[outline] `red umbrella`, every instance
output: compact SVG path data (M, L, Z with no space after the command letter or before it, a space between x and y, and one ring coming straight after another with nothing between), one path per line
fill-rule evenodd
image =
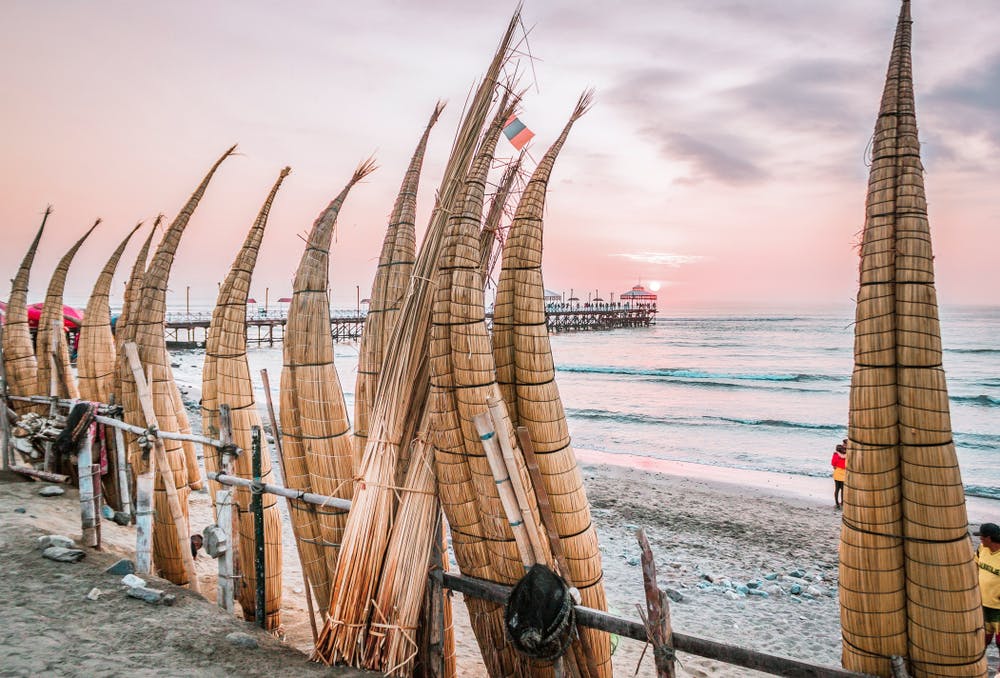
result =
M83 316L82 311L64 304L63 311L64 330L79 330L82 324ZM27 311L28 315L29 327L36 330L42 313L43 302L28 305Z

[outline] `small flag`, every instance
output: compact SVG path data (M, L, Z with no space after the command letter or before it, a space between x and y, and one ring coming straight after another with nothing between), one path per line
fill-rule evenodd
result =
M520 150L534 137L534 133L527 128L515 115L511 115L504 124L503 132L515 149Z

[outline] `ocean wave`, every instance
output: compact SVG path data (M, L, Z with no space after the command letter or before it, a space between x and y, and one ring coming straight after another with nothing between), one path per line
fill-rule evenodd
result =
M799 422L777 419L747 419L723 417L708 417L708 419L741 425L780 428L841 431L845 430L844 424L823 424Z
M977 396L950 396L950 400L953 402L973 405L976 406L993 407L1000 406L1000 398L990 396L988 395L982 394Z
M991 486L969 485L965 485L964 487L966 495L984 498L995 499L1000 499L1000 488Z
M1000 349L992 348L943 348L944 352L948 353L967 354L991 354L995 355L1000 354Z
M709 416L695 417L680 417L660 416L594 409L567 409L566 413L568 418L584 419L594 421L606 421L623 424L661 425L695 427L717 426L721 423L766 427L830 431L844 431L843 424L824 424L797 422L777 419L745 419Z
M557 370L561 372L649 377L677 380L699 380L695 383L732 380L737 381L787 382L817 382L846 381L846 377L817 374L789 373L728 373L679 368L670 369L664 368L644 368L621 366L567 365L558 365Z

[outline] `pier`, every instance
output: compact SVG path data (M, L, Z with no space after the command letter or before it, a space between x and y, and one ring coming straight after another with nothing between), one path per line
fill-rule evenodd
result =
M626 302L590 303L552 302L545 307L549 332L597 331L624 328L646 327L655 324L656 303L632 303ZM203 348L212 313L167 313L165 333L168 349ZM247 314L247 344L272 346L283 341L288 315L282 310ZM367 313L352 309L348 311L336 311L331 313L331 336L335 342L359 341ZM492 329L493 314L489 311L486 315L487 326Z

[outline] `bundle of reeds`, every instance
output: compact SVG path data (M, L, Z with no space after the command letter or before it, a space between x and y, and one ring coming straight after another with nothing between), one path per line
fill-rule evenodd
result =
M49 284L37 332L36 343L39 359L37 364L36 387L44 395L50 395L50 382L56 385L56 395L62 398L79 398L79 392L70 367L70 359L67 340L63 328L64 316L63 293L69 268L78 250L101 221L97 219L93 225L66 253L58 263ZM55 324L60 330L56 339L57 352L55 368L56 374L52 375L53 361L51 357L53 339L52 332Z
M519 15L515 13L483 81L474 95L455 140L438 195L438 202L416 261L411 285L387 349L373 405L368 441L359 473L362 479L354 496L334 581L334 594L328 618L317 642L315 657L330 664L337 659L356 665L363 660L365 628L380 576L394 511L394 485L400 448L409 445L421 423L429 386L428 343L432 288L448 216L454 209L486 117L501 68L509 57L511 40Z
M840 589L844 667L863 672L889 676L891 655L907 656L912 676L986 676L980 593L969 540L963 487L953 444L946 383L943 369L932 254L915 113L910 52L911 34L909 1L903 0L873 142L865 225L861 247L860 277L855 330L855 364L851 386L848 457L840 557Z
M129 333L130 319L134 317L137 312L147 260L149 250L156 231L165 216L161 213L156 219L134 262L124 290L122 309L116 322L114 331L116 363L117 365L117 356L122 354L122 347ZM116 369L114 375L114 392L118 401L121 402L120 385L118 379L118 370ZM134 332L131 336L134 340Z
M50 205L44 213L42 223L20 265L13 281L6 311L3 338L3 351L8 390L10 395L29 396L39 394L36 388L37 364L27 314L27 295L30 272L38 245L48 217L53 211ZM12 401L13 407L19 415L34 410L35 406L22 401Z
M494 314L493 345L498 380L514 426L526 426L534 443L540 470L551 504L570 570L566 575L580 591L584 606L606 609L599 547L582 478L571 443L563 407L555 379L555 371L546 321L542 268L542 241L545 194L554 163L573 125L589 108L593 94L588 91L582 95L560 136L545 154L523 192L505 244ZM584 628L583 633L593 650L601 675L611 676L610 641L606 633Z
M498 242L502 249L503 241L501 237L501 225L503 218L506 214L508 200L512 194L515 179L519 176L526 150L522 151L514 161L510 162L504 171L493 195L491 204L482 228L480 235L481 270L485 284L488 285L490 277L494 269L500 250L494 247Z
M246 306L253 272L273 201L290 168L281 171L220 288L207 335L202 390L202 428L217 437L219 429L219 404L228 404L231 409L232 443L245 451L252 448L251 428L262 425L253 392L253 387L246 355ZM264 495L265 591L265 629L274 630L280 626L282 568L281 521L276 495ZM238 598L245 618L252 621L255 616L256 571L254 567L256 544L253 515L250 510L251 491L238 485L235 489L235 502L239 512L238 554L243 581L238 590ZM232 473L247 480L253 478L251 454L241 454L234 461ZM261 439L261 478L264 483L273 483L270 455L265 441ZM218 448L206 445L203 449L206 470L218 472L221 466ZM210 480L210 492L214 503L220 484Z
M329 252L339 212L351 188L377 168L370 158L358 166L349 182L314 222L295 276L284 341L284 364L281 380L281 418L284 478L287 486L350 500L353 492L354 467L349 423L344 395L335 365L330 323L328 288L329 272ZM293 529L302 546L303 565L321 609L327 609L330 599L330 579L336 563L347 515L346 511L325 507L308 512L290 504Z
M94 402L111 403L114 399L115 360L116 356L115 340L112 333L109 297L112 282L120 259L133 234L141 227L141 221L125 237L110 257L95 284L87 304L80 332L77 363L79 392L82 399ZM117 460L114 436L107 436L107 473L102 476L102 491L105 502L112 507L121 508L118 484Z
M116 349L111 327L110 294L111 285L120 259L131 237L142 226L141 221L124 238L112 254L98 277L87 304L80 332L78 355L78 376L80 397L85 400L107 403L112 400Z
M358 351L358 372L356 382L353 440L355 469L360 467L361 458L367 439L369 416L387 344L394 328L412 273L415 255L415 232L416 202L421 169L430 132L444 107L444 102L438 101L412 156L388 223L372 288Z
M234 145L218 159L166 231L143 278L142 288L136 308L125 329L125 341L135 341L142 365L148 373L159 427L163 430L178 431L178 416L174 394L176 390L164 337L167 285L176 250L191 216L204 194L211 179L221 163L236 150ZM178 584L186 583L190 573L185 571L180 549L189 549L189 544L178 544L175 527L167 502L166 489L158 472L154 489L153 557L162 576ZM126 421L131 424L145 426L145 418L142 412L134 378L124 355L119 354L117 370L122 391L122 400ZM183 513L187 518L187 500L190 483L187 458L181 445L174 441L163 441ZM131 462L137 476L146 470L148 461L137 446L132 445L130 451Z

